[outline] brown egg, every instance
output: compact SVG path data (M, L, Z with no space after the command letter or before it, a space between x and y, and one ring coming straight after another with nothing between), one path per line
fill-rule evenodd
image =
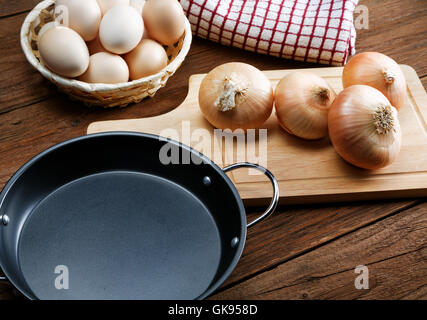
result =
M144 77L158 73L160 71L167 66L168 62L168 58L166 53L164 49L160 44L153 40L149 39L143 39L140 43L134 50L127 54L126 53L125 59L129 67L130 77L131 80L135 80Z
M90 55L97 54L95 53L102 52L108 52L102 45L102 44L100 41L99 34L96 38L91 41L87 42L86 43L89 50Z
M143 9L143 19L146 27L151 38L164 45L171 45L177 42L183 34L185 29L185 16L181 6L177 0L147 0Z
M71 29L60 26L54 26L43 33L38 43L38 47L43 63L51 70L59 75L71 78L79 76L85 72L88 67L89 61L89 54L88 49L84 41L78 33Z
M127 65L123 58L117 55L110 53L104 52L100 52L95 54L90 57L89 67L85 73L79 77L79 80L90 83L103 83L112 84L116 83L127 82L129 78L129 70Z

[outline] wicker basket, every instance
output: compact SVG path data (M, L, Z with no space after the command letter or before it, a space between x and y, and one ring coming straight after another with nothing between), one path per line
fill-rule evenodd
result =
M190 48L192 37L190 24L186 18L185 32L182 38L175 44L166 48L169 61L168 66L157 74L129 82L116 84L102 84L100 83L92 84L72 79L65 78L53 73L43 65L40 59L37 43L37 35L43 25L49 22L53 21L53 13L55 0L46 0L39 3L27 16L22 26L20 35L22 48L28 61L35 68L45 77L73 99L78 100L89 106L113 107L117 106L124 107L131 103L136 103L148 96L152 97L158 90L165 85L169 77L173 75L185 58Z

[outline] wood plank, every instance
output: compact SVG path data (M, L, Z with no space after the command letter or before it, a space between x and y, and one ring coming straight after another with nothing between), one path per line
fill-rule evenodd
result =
M427 14L426 2L422 0L410 1L388 0L386 4L373 0L363 0L359 3L367 5L370 10L370 30L358 30L357 51L378 51L388 54L399 62L412 65L421 77L427 74L426 54L425 45L427 41L424 35L427 31L427 26L423 22ZM31 67L26 61L19 44L19 29L27 13L0 19L0 50L2 54L0 58L0 113L5 110L29 105L56 94L54 88L35 71ZM172 82L185 82L190 74L207 72L219 64L236 60L252 64L257 67L264 70L283 68L321 67L321 65L309 64L262 55L216 44L212 42L195 38L186 62L191 61L191 63L186 63L170 81L167 87L161 90L175 91L171 86ZM13 13L33 6L32 2L14 1L4 1L2 7L5 12ZM422 78L423 85L427 88L427 78ZM383 39L390 39L386 43Z
M254 274L260 273L315 248L355 230L361 228L396 212L402 211L414 205L415 201L385 202L371 202L333 205L329 204L312 206L280 206L274 215L265 222L248 231L247 239L242 257L233 273L224 285L226 287L240 281ZM255 213L253 208L247 220L252 220L261 210Z
M0 52L2 53L0 56L0 114L9 110L34 103L55 94L56 90L54 86L49 84L27 61L20 47L19 33L20 27L24 20L25 15L21 14L0 20Z
M369 30L357 30L357 35L356 48L357 52L372 51L376 51L381 52L391 57L401 64L410 64L415 68L420 77L427 74L427 52L425 49L427 42L427 25L425 22L427 18L427 2L423 0L404 1L398 0L389 1L366 0L360 0L358 5L365 5L369 10ZM424 87L427 87L427 81L423 80Z
M16 300L20 295L21 294L17 294L15 289L9 284L4 283L0 283L0 300Z
M35 7L40 1L41 0L16 0L12 1L8 0L0 0L0 18L2 17L14 15L28 11Z
M168 136L190 146L203 153L222 167L239 162L255 162L266 167L275 175L280 187L280 204L332 202L427 196L427 110L427 95L414 70L410 66L400 65L407 80L408 88L408 98L399 112L400 125L402 129L402 147L398 157L392 164L382 169L371 171L360 169L346 163L336 152L328 139L313 141L306 141L287 134L280 126L275 113L260 127L268 132L264 144L265 150L260 148L261 142L249 140L249 135L242 135L243 142L239 144L232 142L233 135L228 135L231 147L227 147L222 135L218 139L214 132L215 128L204 119L198 104L198 91L205 74L191 76L189 93L182 105L170 112L159 117L124 120L99 121L91 124L88 129L88 133L96 133L110 131L136 131ZM230 175L246 203L256 204L267 203L271 196L271 184L262 174L248 174L248 170L233 171ZM325 79L338 94L342 89L342 67L305 69ZM292 70L271 70L264 72L274 88L279 81ZM204 132L210 139L200 139L200 131ZM172 129L177 134L169 136ZM258 158L253 152L262 156Z
M237 60L250 63L264 70L281 68L285 69L316 66L308 64L259 55L232 48L228 48L203 40L195 39L189 55L180 70L154 98L124 109L109 110L87 109L57 93L42 77L31 69L21 52L18 37L20 25L26 14L0 19L0 49L2 53L0 67L0 175L1 187L17 168L35 154L56 143L79 135L83 135L88 124L92 121L114 119L127 119L161 114L174 108L182 102L186 96L188 76L194 73L205 73L218 64ZM275 215L265 223L249 231L245 253L228 284L247 278L308 251L313 250L339 236L366 225L370 221L376 221L396 210L400 210L413 203L404 201L392 203L385 202L345 205L323 205L319 207L281 207ZM370 31L358 31L357 51L377 50L389 54L399 62L413 65L423 80L424 87L427 87L425 55L426 38L422 36L426 31L426 26L415 22L425 20L427 2L420 0L389 0L385 1L369 0L361 0L360 4L369 4L371 23ZM9 6L7 15L16 14L32 1L23 0L9 1L1 0L0 11ZM408 260L400 267L404 270L410 269L412 261ZM421 291L415 291L410 297L425 297ZM6 294L12 297L11 290L7 289ZM393 14L389 14L389 8L393 8ZM386 22L382 17L387 14ZM19 110L9 111L16 108L23 108ZM393 41L388 41L384 34ZM0 300L4 295L0 293Z
M363 299L395 299L426 298L427 274L427 249L425 241L427 234L427 202L417 206L402 213L395 215L345 236L322 247L276 267L272 269L213 296L213 299ZM356 276L354 270L357 265L366 265L369 269L369 290L355 290L354 283Z

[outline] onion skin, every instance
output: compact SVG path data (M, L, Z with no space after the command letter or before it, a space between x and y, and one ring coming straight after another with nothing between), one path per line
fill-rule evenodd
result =
M396 108L394 108L383 94L379 91L371 87L363 85L356 85L347 88L340 93L333 103L330 109L328 118L329 126L329 134L331 141L337 152L344 160L358 167L366 169L378 169L386 166L393 162L399 153L401 146L401 131Z
M304 139L313 140L325 137L328 133L328 112L330 107L336 96L335 92L324 79L312 73L306 72L292 72L280 80L275 90L275 104L276 112L280 125L289 133Z
M343 87L346 88L353 85L359 84L374 87L385 95L393 106L398 110L404 105L406 99L407 91L406 79L399 65L391 58L383 54L376 52L366 52L358 54L351 58L351 59L344 68L342 78Z
M205 118L215 127L221 129L228 129L232 130L241 129L245 130L259 128L270 116L272 112L274 101L273 89L269 80L261 71L250 65L243 63L234 62L221 65L209 72L202 82L199 91L199 106ZM229 91L236 93L227 96L228 82L234 90ZM226 97L222 100L221 101L221 97ZM225 101L223 106L222 101Z

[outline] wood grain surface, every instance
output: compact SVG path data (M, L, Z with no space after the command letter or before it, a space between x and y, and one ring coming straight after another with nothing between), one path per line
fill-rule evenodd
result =
M399 120L402 131L402 147L397 159L390 165L379 170L369 171L355 167L347 163L337 154L328 138L312 141L307 141L288 134L281 128L274 111L260 129L269 132L265 140L265 151L261 149L259 139L250 142L249 136L242 133L237 140L244 139L242 144L231 142L227 148L223 140L233 141L234 133L215 136L214 127L207 122L200 111L198 100L199 87L206 74L192 75L189 80L189 92L184 102L177 109L156 117L95 122L89 125L87 133L96 133L112 131L133 131L150 133L174 139L190 146L212 159L221 167L240 162L255 162L268 168L275 176L279 184L280 192L280 204L292 204L313 203L412 197L427 197L427 126L427 95L414 69L406 65L400 65L407 82L408 96L404 105L399 111ZM263 174L249 174L250 169L233 171L229 174L245 204L249 205L269 203L272 193L271 184ZM338 94L342 90L342 67L303 69L324 78ZM292 70L279 70L263 71L274 88L281 79L292 71ZM252 160L249 150L256 150L260 157ZM200 130L208 134L209 139L200 139ZM172 129L175 134L169 135Z
M235 271L213 298L268 299L427 299L426 219L427 207L424 197L416 200L380 201L359 203L292 206L281 206L271 219L249 231L244 254ZM264 70L322 67L324 66L279 59L242 51L195 38L190 52L181 68L155 97L124 109L105 110L84 107L61 94L26 63L19 44L19 30L26 14L37 1L29 0L10 1L0 0L0 188L4 185L14 172L29 159L46 148L64 140L85 134L87 127L91 122L115 119L130 119L157 115L170 111L182 103L188 91L188 78L191 74L207 72L219 64L234 61L246 62ZM413 66L424 86L427 87L427 24L427 2L423 0L363 0L359 2L369 8L369 30L358 30L357 51L379 51L390 56L400 63ZM353 269L360 264L368 266L370 273L370 290L356 290L353 284L356 276ZM16 299L22 298L9 284L0 284L0 299ZM263 208L250 208L249 220L261 212Z

